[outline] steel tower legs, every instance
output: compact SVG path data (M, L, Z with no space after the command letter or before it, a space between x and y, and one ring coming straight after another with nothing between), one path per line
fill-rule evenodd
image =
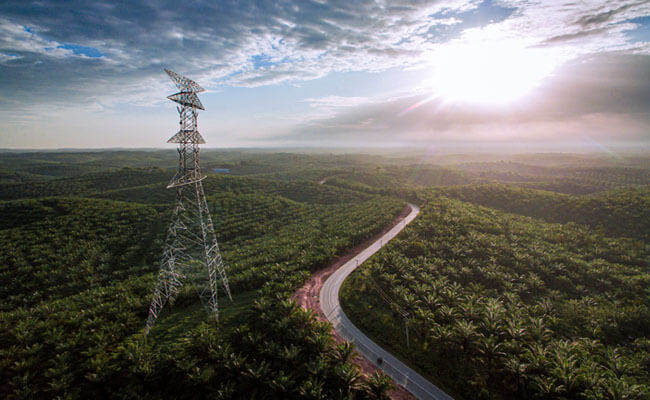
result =
M161 261L157 284L152 299L146 324L146 333L150 330L166 303L174 301L179 293L181 286L189 284L197 290L204 305L210 314L217 320L218 316L218 284L221 283L228 296L232 300L228 282L204 192L202 182L198 181L190 184L177 187L177 199L171 222L169 226Z

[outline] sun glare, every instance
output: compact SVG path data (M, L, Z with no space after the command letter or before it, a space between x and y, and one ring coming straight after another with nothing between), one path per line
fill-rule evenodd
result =
M504 43L479 44L461 44L447 46L436 53L433 61L435 70L431 85L435 95L446 101L487 104L508 104L520 99L529 93L560 64L561 56L546 49L536 48L527 48L520 45Z

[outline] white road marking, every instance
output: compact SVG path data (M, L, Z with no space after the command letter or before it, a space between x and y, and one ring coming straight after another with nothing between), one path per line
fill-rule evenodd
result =
M416 217L420 211L419 207L409 203L412 211L405 217L403 222L398 224L380 238L347 262L330 276L324 284L320 292L320 303L323 313L332 324L337 332L345 339L354 343L358 351L370 361L419 399L452 400L454 399L375 343L356 327L348 318L340 307L339 298L339 291L344 281L350 273L392 239ZM381 366L376 363L377 358L382 358Z

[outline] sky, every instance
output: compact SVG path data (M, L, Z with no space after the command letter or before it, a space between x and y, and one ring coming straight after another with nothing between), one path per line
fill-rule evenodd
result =
M489 149L498 145L549 150L594 149L650 149L650 1L543 0L355 1L101 1L5 0L0 3L0 148L172 148L165 141L177 131L178 117L174 104L165 98L177 89L162 70L168 68L194 80L207 89L200 97L206 109L199 114L198 126L209 147L400 147Z

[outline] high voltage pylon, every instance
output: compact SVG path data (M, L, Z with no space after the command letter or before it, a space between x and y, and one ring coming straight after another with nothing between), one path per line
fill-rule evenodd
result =
M205 177L201 172L199 162L199 145L206 143L197 129L198 109L205 110L196 94L205 90L197 83L172 71L164 69L180 91L167 97L180 105L176 107L180 116L180 130L167 143L178 143L179 163L178 170L166 189L175 189L177 197L162 256L158 278L146 323L145 335L149 332L166 303L174 300L184 284L190 284L198 290L201 300L209 312L218 320L218 284L221 283L228 296L232 300L224 267L204 192L202 181Z

